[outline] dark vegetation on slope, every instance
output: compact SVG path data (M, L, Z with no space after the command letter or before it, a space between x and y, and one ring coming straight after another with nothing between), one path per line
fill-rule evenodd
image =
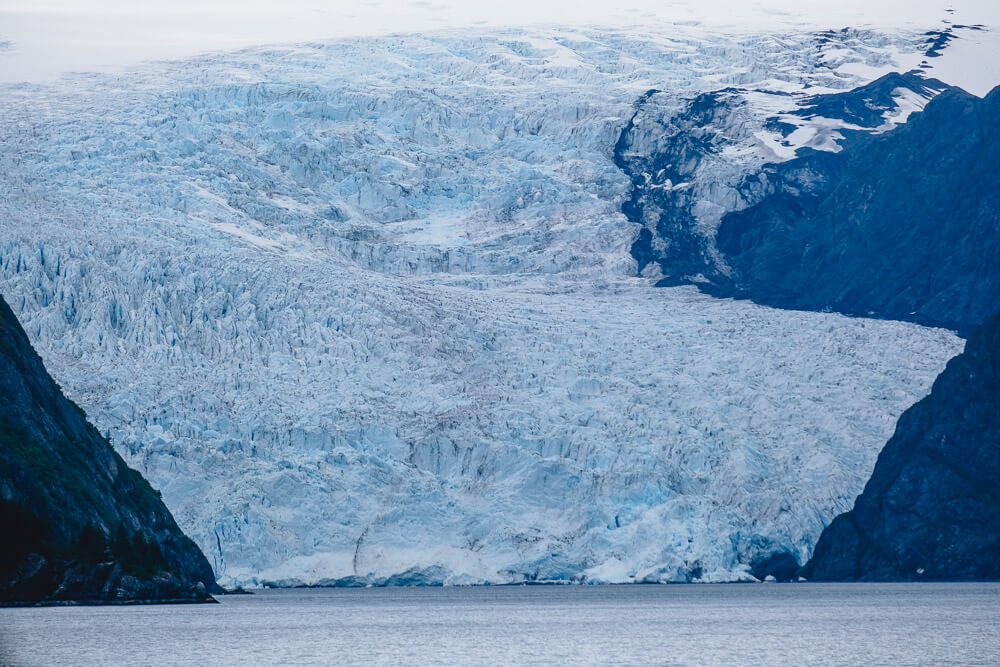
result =
M804 152L798 159L765 168L743 187L769 193L752 206L723 218L716 244L732 271L731 283L715 290L783 308L834 311L945 326L966 334L985 320L1000 300L1000 88L981 99L954 88L938 95L907 123L885 134L849 133L841 153Z
M716 162L729 142L727 127L740 124L739 110L745 102L739 89L727 89L701 94L679 107L654 89L637 101L635 115L624 128L615 147L615 163L632 179L632 193L621 209L630 220L643 225L631 249L640 272L655 262L663 276L660 285L694 283L713 295L746 298L775 307L836 312L946 326L967 335L988 316L1000 297L1000 90L981 99L916 72L888 74L856 90L812 97L791 116L836 118L863 130L845 130L839 154L800 148L798 159L766 165L740 182L728 205L741 209L724 216L714 237L698 227L694 211L704 193L676 185L694 181L707 159ZM900 88L934 100L895 130L877 133ZM776 118L767 127L787 137L796 127Z
M76 602L90 603L127 602L211 602L210 592L219 592L211 567L197 546L181 532L157 493L136 470L130 469L92 425L79 407L66 398L47 372L8 305L0 298L0 523L3 547L0 551L0 603L13 604Z
M871 478L851 511L837 517L824 531L802 576L819 581L882 580L967 580L1000 579L1000 315L998 311L969 339L964 353L951 360L928 396L901 415L895 433L880 454Z

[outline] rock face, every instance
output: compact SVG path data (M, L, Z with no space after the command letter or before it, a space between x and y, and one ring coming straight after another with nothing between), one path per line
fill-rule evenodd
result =
M985 320L1000 297L1000 89L981 99L953 88L939 94L908 122L889 132L849 134L840 153L806 151L794 160L769 166L743 183L742 192L766 192L755 205L723 218L716 243L730 269L734 291L762 303L785 308L834 311L942 325L968 333ZM853 97L835 100L844 110L858 106Z
M692 282L712 291L747 289L746 281L757 277L756 273L734 275L715 243L724 216L769 202L778 193L793 199L810 196L837 175L823 171L831 163L823 160L800 182L786 188L776 175L802 173L802 165L814 165L804 157L841 152L846 136L862 134L882 135L904 122L930 100L953 87L917 72L891 73L845 92L800 96L736 86L706 92L690 98L679 98L674 90L648 90L634 103L634 110L615 145L614 162L631 179L630 195L621 208L628 219L642 227L630 250L640 274L656 278L660 287Z
M670 286L719 276L718 262L712 242L714 228L703 220L711 217L711 207L705 203L711 198L716 209L722 208L716 201L735 206L732 193L728 194L715 182L737 181L746 168L725 153L726 148L746 139L759 128L748 120L748 105L740 89L728 89L703 93L677 108L676 95L651 89L636 104L636 109L615 145L615 163L631 180L630 195L621 209L629 220L642 226L631 248L639 274L647 273L649 264L657 264L660 272L657 285ZM715 191L710 196L695 186L703 180L711 181Z
M880 455L871 478L852 510L836 518L822 535L803 574L813 580L963 580L1000 578L1000 371L1000 313L995 314L969 339L965 352L952 360L934 385L931 394L901 415L896 431Z
M212 569L195 544L182 533L159 497L139 473L129 468L91 424L80 408L66 398L45 369L6 302L0 298L0 521L5 547L0 553L0 603L72 602L211 601L209 591L217 588Z

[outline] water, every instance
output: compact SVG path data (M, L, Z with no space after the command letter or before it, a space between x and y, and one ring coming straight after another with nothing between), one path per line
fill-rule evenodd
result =
M0 609L0 664L9 665L320 665L547 664L694 665L1000 665L1000 584L798 584L794 585L747 585L285 590L222 598L220 605Z

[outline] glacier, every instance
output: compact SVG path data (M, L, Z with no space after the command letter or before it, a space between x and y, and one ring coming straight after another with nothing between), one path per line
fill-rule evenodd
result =
M180 525L204 549L223 585L473 584L539 581L638 582L751 580L750 562L784 552L804 563L824 526L859 493L900 413L927 393L935 376L964 344L954 333L905 323L773 309L704 295L689 286L654 289L658 266L639 274L630 250L642 227L621 213L636 180L616 164L615 148L644 94L657 89L657 119L704 93L730 88L741 101L713 127L726 140L720 158L704 161L688 183L657 183L658 187L689 188L706 234L725 211L742 205L733 188L742 174L797 152L768 123L817 93L844 91L923 61L924 32L860 30L745 35L677 25L654 30L490 29L265 47L142 66L122 75L75 75L55 84L6 84L0 106L0 288L58 382L161 493ZM657 144L663 125L637 125L629 150ZM901 96L885 122L902 122L918 103ZM835 139L811 148L837 150Z

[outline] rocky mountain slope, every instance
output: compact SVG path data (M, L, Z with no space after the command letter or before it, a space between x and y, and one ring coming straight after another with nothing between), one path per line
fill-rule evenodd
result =
M799 101L795 107L761 119L759 94L737 87L722 88L679 101L672 91L650 90L640 98L616 145L615 161L632 182L623 212L642 227L631 248L639 273L657 278L660 286L694 283L710 294L748 297L776 307L834 311L945 326L967 332L983 320L1000 294L1000 246L997 215L1000 184L997 92L981 99L916 71L891 73L849 91L820 93Z
M614 147L616 164L631 178L631 192L622 209L629 219L643 226L631 249L641 273L657 276L659 286L691 283L730 287L734 281L740 286L754 276L733 275L730 258L717 249L717 236L732 229L732 224L720 231L721 221L734 219L733 212L757 206L772 192L773 173L795 172L805 157L794 159L799 154L828 156L841 150L845 135L883 133L906 121L910 114L949 86L915 72L906 74L890 73L850 91L821 93L790 100L764 90L730 86L679 100L672 90L650 90L637 101L633 114ZM837 33L835 43L843 43L849 33ZM787 196L794 198L803 194L790 188Z
M983 322L1000 300L1000 87L982 99L954 88L939 94L908 122L884 133L850 132L838 153L810 152L794 160L767 167L740 186L745 191L763 193L752 206L723 218L716 240L736 293L779 307L821 309L930 323L968 331ZM868 92L860 88L848 97L860 110ZM896 91L908 91L897 80L891 84ZM835 100L823 99L827 113Z
M46 371L6 302L0 297L0 526L5 546L0 552L0 603L64 602L211 601L209 591L217 588L211 567L195 544L182 533L159 497L139 473L129 468L74 403L66 399Z
M937 580L1000 579L1000 373L1000 312L992 316L969 340L964 353L950 361L928 396L902 414L894 434L879 456L872 477L850 511L836 518L824 531L803 574L817 581L866 580Z

